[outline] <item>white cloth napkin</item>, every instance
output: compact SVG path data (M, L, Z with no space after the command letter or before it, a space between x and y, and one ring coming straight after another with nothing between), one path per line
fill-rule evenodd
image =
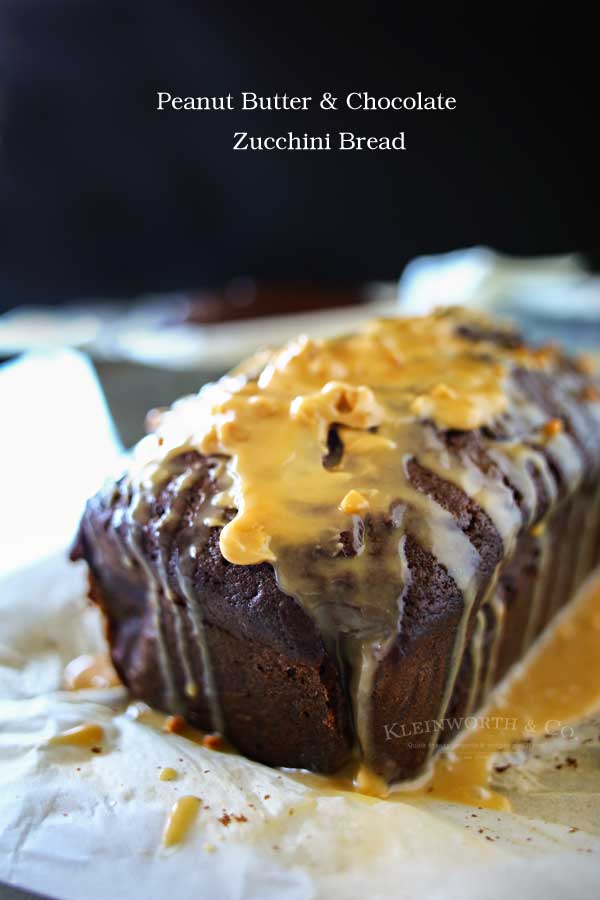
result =
M85 499L96 490L118 459L122 450L104 398L92 365L84 355L72 350L57 350L44 353L30 353L0 368L0 473L1 495L0 536L0 573L7 572L64 548L74 533Z

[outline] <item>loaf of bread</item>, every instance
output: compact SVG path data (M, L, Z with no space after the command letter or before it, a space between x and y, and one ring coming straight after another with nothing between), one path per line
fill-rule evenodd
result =
M88 502L72 556L88 562L92 598L103 610L115 668L132 694L201 728L222 733L243 753L267 764L331 773L354 757L387 782L417 777L438 747L449 742L572 594L600 557L600 393L584 362L569 359L555 348L528 349L514 331L473 313L447 308L428 317L373 321L357 334L322 342L301 338L281 349L260 353L220 381L179 402L155 420L155 429L134 449L128 471Z

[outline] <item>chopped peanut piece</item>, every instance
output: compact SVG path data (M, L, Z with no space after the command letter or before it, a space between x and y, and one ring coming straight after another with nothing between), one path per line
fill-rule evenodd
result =
M103 726L93 723L87 723L82 725L72 728L51 738L48 742L49 744L87 747L98 744L102 741L104 734ZM97 748L93 747L94 752L97 752Z
M456 399L458 396L457 391L451 388L447 385L443 383L439 383L433 387L430 392L433 397L440 399Z
M383 421L385 414L383 407L378 403L372 390L364 385L355 386L342 382L330 381L320 391L313 394L299 395L291 403L290 410L292 417L312 424L322 417L330 422L337 422L353 428L366 429L380 425Z
M586 385L582 390L580 396L582 400L593 401L600 401L600 390L597 386L593 385Z
M340 509L345 513L349 515L364 513L368 511L369 507L369 500L359 492L353 489L351 490L345 495L340 504Z
M576 361L578 370L584 374L593 375L598 374L599 366L599 360L592 355L588 354L583 354L578 356Z

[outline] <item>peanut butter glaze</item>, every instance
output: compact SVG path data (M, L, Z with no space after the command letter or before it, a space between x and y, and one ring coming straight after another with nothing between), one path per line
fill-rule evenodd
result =
M104 730L100 725L93 723L86 723L68 730L51 738L48 743L52 745L58 745L82 747L90 747L101 743L104 736Z
M600 632L600 572L596 571L581 587L576 600L566 608L557 621L526 657L501 690L494 692L487 706L472 718L470 726L446 752L438 756L427 775L418 785L408 783L391 792L387 783L354 760L334 776L317 775L303 771L286 771L286 775L323 793L358 792L396 802L440 800L500 810L511 810L510 800L505 794L492 789L490 782L494 762L499 760L500 753L513 751L525 739L539 740L556 734L569 723L576 723L600 708L600 657L597 651ZM133 703L126 713L144 726L165 733L168 717L139 703ZM206 746L206 735L186 725L179 736L195 744ZM177 774L171 769L162 769L160 780L170 780ZM234 748L224 746L225 752L234 753ZM175 773L164 779L164 772Z
M520 382L518 372L551 372L560 362L555 350L527 350L508 333L486 339L480 335L491 326L484 318L456 310L445 310L424 318L373 321L358 334L322 342L299 338L282 349L259 354L230 375L175 404L135 450L131 470L120 490L127 492L125 555L143 566L148 579L168 708L176 708L170 659L161 644L160 603L174 599L160 554L154 566L145 561L137 536L164 484L192 485L198 474L184 460L191 451L214 460L214 478L219 488L178 535L178 580L203 655L203 687L212 710L213 727L221 732L223 726L201 620L191 594L190 574L199 535L218 524L222 557L237 565L272 564L280 587L314 617L329 648L346 672L358 744L368 766L372 759L372 701L374 673L402 628L403 601L412 578L404 547L409 536L440 563L463 596L463 609L439 711L440 720L446 715L462 659L469 652L478 678L482 622L468 641L473 618L488 602L501 629L503 601L495 593L500 555L494 571L484 572L476 542L457 518L423 488L415 477L415 464L462 489L493 522L508 558L519 532L539 518L535 477L545 483L546 514L559 496L555 477L549 473L550 462L568 489L575 489L585 467L581 448L565 430L545 429L549 416ZM449 450L441 434L476 431L485 436L486 466L463 450ZM177 632L190 697L199 689L187 658L183 634ZM173 502L156 529L177 527L178 508ZM373 531L384 521L384 533L379 532L377 553L372 552ZM480 684L475 684L470 705L480 696ZM578 374L573 372L574 389L580 387ZM468 335L472 329L480 333L476 342Z
M170 811L163 833L163 846L167 848L172 847L183 842L194 822L198 814L201 802L199 798L192 796L184 796L177 800Z
M72 659L65 668L63 675L64 684L67 689L76 691L88 689L113 687L121 684L112 666L108 654L84 654Z
M470 726L452 746L438 756L427 775L419 784L403 784L393 791L369 772L352 764L334 776L324 776L303 772L287 773L297 780L324 792L356 791L398 802L430 800L443 801L499 810L511 810L511 803L506 794L492 788L493 765L501 753L514 752L523 741L534 741L559 734L570 723L577 723L600 708L600 658L597 651L600 631L600 574L597 570L582 586L577 600L566 609L558 621L535 647L500 691L494 692L488 705L476 716L471 717Z

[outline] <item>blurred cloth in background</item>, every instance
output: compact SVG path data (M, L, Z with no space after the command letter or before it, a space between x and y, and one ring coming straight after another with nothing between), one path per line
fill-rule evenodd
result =
M368 317L425 314L443 303L464 305L514 321L529 340L539 344L557 341L573 353L589 352L600 359L600 275L590 274L577 254L526 259L503 256L484 246L464 250L416 258L407 265L399 282L373 284L352 295L316 291L305 295L295 290L254 291L248 282L232 287L232 314L220 318L223 296L216 294L168 294L142 298L137 303L72 304L58 307L16 308L0 317L0 360L27 351L49 352L65 346L83 349L91 356L124 445L128 446L140 438L147 409L171 404L179 395L196 392L204 381L213 380L260 347L279 345L300 333L319 338L353 330ZM274 315L277 297L285 302L288 315ZM317 308L331 299L330 309Z
M484 243L509 253L530 254L583 250L598 260L598 189L596 149L591 132L596 109L595 33L588 22L564 9L555 23L542 2L522 5L517 16L503 8L468 9L459 3L446 12L430 7L420 16L401 5L286 7L185 3L180 0L0 0L0 307L99 296L132 296L142 292L198 288L247 274L264 281L352 284L397 277L406 262L417 255ZM326 90L340 97L357 90L387 96L442 92L458 98L455 112L322 112L317 104L307 113L195 112L156 111L156 91L182 95L217 95L249 91L319 96ZM263 134L349 130L361 134L392 134L406 129L408 151L396 153L235 153L231 148L234 130Z

